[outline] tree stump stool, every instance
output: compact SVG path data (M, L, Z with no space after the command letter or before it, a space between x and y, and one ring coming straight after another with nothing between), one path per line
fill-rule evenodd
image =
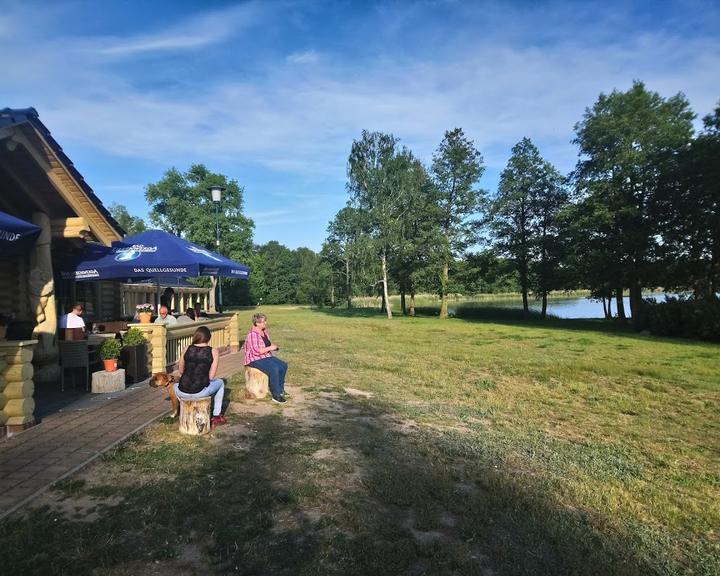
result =
M184 399L178 398L180 405L179 428L180 433L191 435L200 435L209 434L211 427L211 405L213 398L209 396L204 398L194 399Z
M245 366L246 398L263 399L268 393L269 389L269 380L267 375L263 372L255 368L249 366Z
M110 372L104 370L95 372L92 373L91 393L101 393L116 392L125 390L125 369L117 369L117 370Z

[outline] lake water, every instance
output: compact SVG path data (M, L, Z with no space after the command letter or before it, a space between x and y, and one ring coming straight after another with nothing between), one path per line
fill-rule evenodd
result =
M584 297L577 298L567 298L549 299L548 304L547 313L556 317L569 319L580 318L604 318L602 302L598 301L594 301ZM507 308L522 308L522 303L519 299L518 301L484 301L478 304L484 306L495 306ZM659 302L664 301L665 293L652 292L652 293L643 294L643 298L652 298ZM541 301L536 301L531 298L529 303L531 309L541 311ZM631 317L630 308L629 297L625 296L624 299L625 312L627 317ZM616 302L613 298L612 307L613 316L617 314Z

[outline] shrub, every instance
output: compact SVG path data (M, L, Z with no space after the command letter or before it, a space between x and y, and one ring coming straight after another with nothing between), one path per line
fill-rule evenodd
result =
M122 339L123 347L129 347L147 344L147 340L143 332L136 328L130 328L125 334Z
M459 304L450 307L449 315L456 318L472 320L509 321L517 321L540 320L541 316L539 311L532 309L525 315L522 308L513 307L489 306L484 306L470 303L472 304ZM439 307L431 306L422 306L415 309L417 315L422 316L439 316ZM548 313L547 318L556 318Z
M105 360L114 359L119 359L122 348L122 342L114 338L105 338L99 348L99 354L101 359Z
M697 300L693 298L675 297L666 297L666 301L658 303L651 300L644 301L643 308L644 327L652 333L663 336L696 338L713 341L720 341L720 300L716 299Z

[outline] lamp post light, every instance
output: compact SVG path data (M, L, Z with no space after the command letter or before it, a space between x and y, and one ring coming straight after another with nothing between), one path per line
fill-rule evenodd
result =
M216 225L216 251L220 253L220 243L219 220L219 207L222 197L222 193L225 189L223 186L213 185L207 189L210 191L212 200L215 205ZM223 305L222 292L222 282L220 276L217 277L218 287L218 304L219 312L222 312Z

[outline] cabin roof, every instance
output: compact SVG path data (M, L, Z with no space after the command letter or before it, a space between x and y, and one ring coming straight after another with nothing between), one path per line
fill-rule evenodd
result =
M117 233L121 237L125 235L125 231L114 218L88 184L58 143L52 136L47 127L40 121L38 113L34 107L18 109L6 108L0 110L0 129L8 127L15 127L26 123L32 126L53 151L66 170L78 184L88 199L102 215L108 223Z

